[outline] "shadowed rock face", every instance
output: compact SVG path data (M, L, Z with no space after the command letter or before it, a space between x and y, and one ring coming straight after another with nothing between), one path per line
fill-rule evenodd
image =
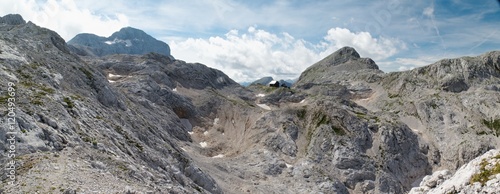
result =
M146 54L152 52L158 53L166 56L170 56L170 48L167 44L152 37L141 30L130 27L126 27L106 38L97 36L93 34L79 34L69 41L68 42L69 48L76 53L83 56L102 56L114 54Z
M273 88L256 84L248 88L241 87L221 71L199 64L176 60L164 53L130 54L112 54L96 57L102 44L124 47L137 45L131 37L144 40L149 38L141 31L126 28L108 38L82 34L76 38L88 43L83 50L68 47L62 38L54 32L23 21L17 16L2 17L0 24L0 88L8 88L8 82L16 84L17 153L19 165L18 178L23 187L7 186L5 175L1 175L0 192L50 193L52 188L39 188L38 185L52 185L69 193L79 192L118 193L130 192L175 193L406 193L423 177L437 170L448 169L447 177L462 165L498 145L499 124L500 52L491 52L475 57L442 60L428 66L404 72L383 73L371 59L361 57L353 48L345 47L308 68L292 88ZM6 119L8 93L1 89L0 97L0 117ZM0 151L4 156L10 145L5 141L0 141ZM5 165L10 159L2 156L0 162ZM7 130L0 130L0 137L5 137Z
M17 14L11 14L1 17L0 18L0 24L13 25L18 25L25 24L26 22L22 17L21 15Z

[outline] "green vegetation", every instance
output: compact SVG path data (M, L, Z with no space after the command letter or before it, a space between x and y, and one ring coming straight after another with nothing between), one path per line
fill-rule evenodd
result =
M297 116L301 119L305 119L307 112L308 111L304 108L305 109L301 109L297 111Z
M393 98L401 97L398 95L400 94L396 94L388 93L388 97L392 99Z
M84 73L89 80L92 80L93 78L93 74L88 70L82 67L80 67L79 70Z
M472 176L470 182L471 184L475 182L480 182L483 187L487 181L489 181L491 176L494 175L499 174L500 172L500 163L495 163L497 164L493 165L491 169L486 169L486 165L487 166L491 163L488 163L484 158L480 164L480 172ZM494 157L496 158L500 158L500 155L498 155Z
M71 109L75 107L74 104L69 97L64 97L63 100L66 104L69 109Z
M346 132L340 127L335 126L331 126L332 131L337 135L341 136L346 134Z
M482 123L490 129L494 131L497 137L500 135L500 119L492 119L489 121L485 119L484 120L483 118Z
M366 114L361 112L357 112L355 113L358 118L362 119L366 119Z
M8 95L4 96L0 96L0 104L7 104L8 103L8 99L12 97L9 96Z
M320 117L317 117L313 118L317 121L316 126L317 127L318 127L324 124L329 124L330 122L330 120L327 115L317 115ZM316 118L320 118L319 120Z

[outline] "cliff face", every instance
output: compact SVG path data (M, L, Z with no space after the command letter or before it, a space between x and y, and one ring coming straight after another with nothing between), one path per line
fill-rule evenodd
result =
M9 87L15 90L15 157L1 157L2 165L15 160L16 185L9 185L10 177L4 174L0 188L5 192L48 193L55 189L66 193L83 192L114 193L118 192L189 193L404 193L419 185L421 178L440 170L448 169L444 176L451 176L459 167L498 145L499 124L500 52L491 52L480 56L441 60L428 66L404 72L383 73L373 60L361 57L353 48L343 48L308 68L291 89L262 86L243 88L222 72L204 65L176 60L164 53L125 54L121 52L95 56L95 44L90 44L82 51L69 46L54 32L26 22L19 16L0 17L0 88L0 111L3 121L9 121ZM114 40L142 39L143 33L118 33ZM1 154L8 156L11 143L7 140L0 142ZM10 124L3 122L0 136L6 137ZM117 45L127 46L127 42L115 41ZM420 184L427 185L432 178L427 178ZM112 40L104 38L96 44ZM415 191L438 188L434 186Z

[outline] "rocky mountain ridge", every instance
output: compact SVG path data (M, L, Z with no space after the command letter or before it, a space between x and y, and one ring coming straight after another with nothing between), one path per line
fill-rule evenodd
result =
M163 54L149 53L141 55L113 54L99 57L76 51L69 46L54 32L23 21L21 16L0 17L0 66L1 80L0 107L3 120L8 116L8 83L16 84L17 130L16 184L8 184L9 176L2 175L1 192L104 193L305 193L407 193L415 186L429 184L426 176L447 169L446 178L463 165L498 145L499 123L500 52L492 52L476 57L443 60L428 66L404 72L383 73L370 58L361 58L354 48L345 47L308 68L292 88L244 88L220 71L201 64L184 62ZM0 146L4 156L8 152L9 141L1 141ZM12 160L4 157L0 160L4 165Z
M68 46L71 50L79 55L88 56L98 56L98 57L115 54L146 54L152 52L158 53L167 56L171 56L169 45L152 37L141 30L130 27L126 27L108 37L102 37L92 34L85 33L76 35L75 37L68 41Z

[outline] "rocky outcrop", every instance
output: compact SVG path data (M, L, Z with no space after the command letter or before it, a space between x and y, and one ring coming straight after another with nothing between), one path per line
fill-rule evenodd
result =
M153 52L171 57L170 52L170 48L167 44L152 37L141 30L130 27L126 27L117 32L113 33L110 37L102 37L92 34L78 34L68 42L69 48L78 55L87 56L103 56L115 54L136 54L141 55Z
M0 24L9 25L21 25L26 23L26 22L22 17L21 15L17 14L9 14L2 17L0 17Z
M500 192L500 152L497 150L491 150L476 158L461 167L453 174L447 170L437 171L430 175L424 177L419 187L412 188L409 194L416 194L433 193L437 194L460 193L495 193Z
M361 58L355 49L351 47L343 47L320 61L314 64L305 70L294 85L294 87L301 88L307 88L311 84L324 84L339 83L346 80L350 80L363 79L371 82L375 81L378 73L382 73L374 61L369 58Z

